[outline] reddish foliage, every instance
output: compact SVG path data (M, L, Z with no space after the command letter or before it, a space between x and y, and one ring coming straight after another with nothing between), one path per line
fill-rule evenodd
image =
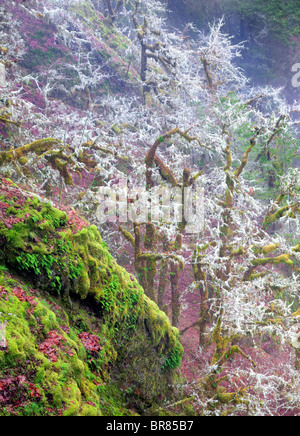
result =
M67 223L69 227L73 227L73 232L76 233L82 230L83 228L88 226L88 223L81 217L75 212L75 210L70 207L61 204L57 204L56 207L61 210L67 213L68 220Z
M57 362L59 357L59 351L61 351L68 355L72 357L74 354L71 350L67 350L65 346L64 346L62 342L64 338L63 337L62 335L57 332L53 330L48 333L48 337L39 347L40 351L44 354L53 362Z
M70 210L68 213L68 224L75 227L76 231L81 231L82 229L83 228L87 226L87 224L79 215L78 216L74 210Z
M0 220L7 228L12 228L14 224L24 221L25 218L19 218L12 216L7 216L7 211L11 206L18 207L22 208L25 204L28 198L33 198L25 192L14 186L11 182L0 176L0 187L1 195L5 196L5 201L0 201ZM73 228L73 232L76 233L82 230L82 228L87 227L88 223L74 211L71 207L56 203L55 207L58 209L65 212L67 215L67 225Z
M79 334L79 337L85 349L91 353L91 354L96 355L102 350L102 348L99 343L100 341L99 337L95 335L86 332Z
M40 399L41 397L41 395L38 388L32 383L29 382L28 386L30 390L30 396L31 398L35 398Z
M24 375L19 375L13 378L8 378L0 380L0 401L3 405L10 404L14 404L15 406L19 406L23 403L30 398L40 399L41 395L38 388L32 383L28 381Z
M1 195L4 195L6 202L0 201L0 219L6 227L11 228L15 224L19 222L24 221L24 218L11 217L7 215L7 209L13 204L17 204L21 207L24 205L28 197L17 188L9 181L1 177L0 178L0 183Z
M44 354L53 362L57 362L58 360L58 356L59 350L63 348L62 347L61 341L63 340L63 336L58 333L55 331L50 331L48 335L48 339L45 340L39 347L40 351Z
M36 105L38 108L45 109L46 105L45 99L44 98L41 92L37 87L33 85L29 86L24 85L23 88L24 88L24 92L23 99L31 103Z
M27 302L34 306L38 305L37 304L37 301L31 296L27 295L25 291L22 288L18 287L17 287L12 289L12 293L21 301Z
M6 295L4 296L8 295L8 291L2 286L0 286L0 293L1 297L3 295Z

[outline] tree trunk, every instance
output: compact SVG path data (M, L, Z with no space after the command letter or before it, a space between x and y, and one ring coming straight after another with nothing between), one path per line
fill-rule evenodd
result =
M178 287L180 272L180 268L177 263L172 263L171 266L171 275L170 280L171 284L172 302L172 322L173 326L178 328L181 312L180 294L179 291Z
M159 308L167 313L167 308L164 301L167 284L167 274L169 266L169 261L164 259L161 263L160 271L160 275L158 289L158 304Z

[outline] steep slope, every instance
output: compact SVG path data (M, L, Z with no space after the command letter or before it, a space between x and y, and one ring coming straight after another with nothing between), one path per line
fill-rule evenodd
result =
M26 54L19 63L20 68L24 68L25 72L35 73L42 72L46 69L53 68L60 71L60 83L65 86L60 86L59 90L71 91L74 99L68 94L69 102L75 106L84 106L78 95L76 100L76 91L84 90L84 85L89 86L92 93L97 96L103 90L115 92L120 91L125 85L125 81L135 80L137 73L130 64L130 58L126 54L130 41L114 26L109 25L102 14L95 9L91 0L79 2L74 2L66 6L64 11L61 11L61 22L57 22L58 16L52 17L51 13L47 16L37 13L30 5L26 8L16 4L11 5L10 11L17 22L21 23L20 34L23 39ZM85 75L89 76L92 72L96 76L93 84L91 80L83 84L81 79ZM97 83L97 70L100 66L103 72L102 80ZM59 94L56 96L64 99L67 97ZM87 71L89 64L94 70ZM106 75L110 76L110 80L106 80Z
M0 178L0 262L2 274L0 280L0 324L6 334L2 336L0 352L0 416L13 415L115 415L135 413L162 402L166 394L171 395L169 385L177 380L182 352L178 331L172 327L166 315L158 310L157 306L147 298L136 280L117 264L109 253L96 228L83 221L73 210L65 207L57 208L42 199L23 191L9 180Z

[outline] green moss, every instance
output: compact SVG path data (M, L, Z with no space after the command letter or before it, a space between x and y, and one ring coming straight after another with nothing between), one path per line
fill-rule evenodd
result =
M26 57L22 61L22 66L31 70L38 67L42 66L50 65L51 63L59 58L66 58L66 54L59 48L53 47L48 47L50 48L46 51L40 48L32 49L29 50Z
M126 397L132 398L138 411L151 402L159 402L162 395L170 395L170 385L178 380L178 374L182 353L178 330L171 327L168 317L148 298L136 280L114 261L95 226L88 226L76 233L68 227L66 214L37 198L30 198L23 203L19 198L11 203L21 221L8 227L0 222L0 263L10 270L19 274L18 284L11 285L5 269L0 270L0 285L5 287L0 294L0 323L7 321L8 352L0 351L0 381L6 369L18 368L26 373L27 363L34 364L34 371L28 371L31 381L40 391L40 409L36 411L36 406L25 410L27 414L50 413L71 416L77 415L82 416L129 413L126 407ZM95 354L84 348L79 336L82 331L98 335L102 350ZM23 282L27 282L44 293L32 302L32 297L21 298L15 290L21 288L26 296L29 292ZM129 390L120 396L109 397L108 391L124 383L125 379ZM49 351L47 341L54 331L60 337ZM0 185L0 195L6 196ZM46 228L40 226L47 223Z
M177 346L170 354L168 358L166 358L166 359L162 367L163 367L164 370L175 369L179 366L180 366L182 358L182 350L180 346Z
M21 396L24 404L16 408L16 414L27 416L38 416L52 413L67 416L102 416L101 407L98 391L99 386L103 386L102 393L104 398L106 398L105 388L101 376L92 373L89 368L89 359L76 332L68 326L69 333L66 333L61 329L65 319L57 319L56 314L47 307L50 303L32 297L25 287L11 288L7 286L0 292L0 322L7 321L6 338L9 347L4 351L0 351L0 380L7 377L11 379L18 374L22 374L24 387L28 386L29 392L22 392ZM62 349L58 354L58 359L55 363L46 354L41 351L41 345L48 336L49 331L58 331L63 338L61 342ZM32 299L28 302L15 296L14 291L22 289L22 296L26 295ZM107 365L111 356L104 353L101 357L103 365ZM28 311L32 311L35 321L34 326L29 323ZM28 404L28 400L32 398L32 392L38 392L38 398ZM0 416L6 416L5 412L0 408ZM16 391L10 401L14 404ZM108 400L113 403L113 399Z

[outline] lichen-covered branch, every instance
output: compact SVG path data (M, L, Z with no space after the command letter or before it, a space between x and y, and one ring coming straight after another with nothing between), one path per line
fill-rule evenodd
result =
M159 169L161 177L167 182L171 184L172 187L179 187L180 185L173 173L167 165L165 165L163 161L157 156L155 156L155 163Z
M291 258L292 253L284 253L284 254L274 257L263 258L255 259L251 261L251 266L249 266L244 275L243 281L250 281L260 277L264 277L270 273L270 271L264 271L260 273L256 274L255 273L256 268L268 265L286 265L299 272L299 267L298 269ZM291 250L298 253L298 245Z
M126 231L121 225L119 228L119 230L120 230L122 234L128 242L130 242L133 247L135 247L135 239L130 232Z
M27 156L34 153L38 158L32 163L35 164L40 159L44 158L50 165L53 169L58 171L66 184L71 186L73 182L69 167L79 172L83 169L79 166L79 162L84 163L86 156L80 156L76 160L72 154L68 153L67 146L61 141L51 138L47 138L45 139L41 139L8 151L0 152L0 166L5 164L12 163L16 165L19 164L21 169L20 172L23 168L24 175L28 173L28 169L25 167L28 161ZM95 162L91 160L91 166L96 166Z
M201 57L201 61L204 69L204 72L207 83L209 90L213 93L215 93L217 85L214 83L213 76L210 70L210 62L205 57Z
M17 122L10 119L11 118L10 114L1 112L3 113L0 114L0 123L2 123L6 125L13 125L17 127L21 127L22 126L22 122L20 121Z
M194 251L193 258L193 270L196 283L200 293L200 303L199 320L190 327L199 326L199 342L200 346L206 346L208 342L207 334L206 333L207 327L211 321L209 310L209 293L207 281L207 276L203 268L202 262L205 257L205 252L210 244L200 247L196 246ZM189 329L189 328L185 329L183 333Z
M115 6L113 6L112 0L104 0L107 10L107 14L106 19L110 24L114 23L117 18L119 13L125 5L125 0L117 0Z
M222 337L222 322L220 317L217 322L216 326L213 333L213 338L216 348L215 352L212 358L211 363L213 369L211 373L199 380L198 385L201 391L213 401L213 407L217 407L220 404L236 404L247 403L247 400L243 398L249 389L249 387L237 390L236 392L227 392L227 389L220 384L228 378L226 377L220 377L223 367L227 360L231 358L236 354L241 356L247 360L255 367L256 365L249 355L243 352L239 346L235 345L230 346L229 344L234 339L231 337Z
M300 212L300 203L295 203L297 204L290 205L286 205L279 208L275 211L274 212L274 208L269 211L266 216L263 222L263 228L265 229L269 227L269 226L285 216L286 216L288 212L290 216L295 216L296 212Z
M45 138L47 139L38 140L20 147L8 151L4 151L0 152L0 166L4 164L4 163L8 163L14 160L19 160L30 153L33 153L40 156L42 154L52 149L57 146L62 144L62 142L55 139L49 138Z
M238 178L239 178L242 173L248 162L249 156L251 152L256 145L256 140L257 136L261 133L261 130L258 129L255 135L250 140L250 145L246 151L243 156L242 161L240 165L234 173L235 177Z

